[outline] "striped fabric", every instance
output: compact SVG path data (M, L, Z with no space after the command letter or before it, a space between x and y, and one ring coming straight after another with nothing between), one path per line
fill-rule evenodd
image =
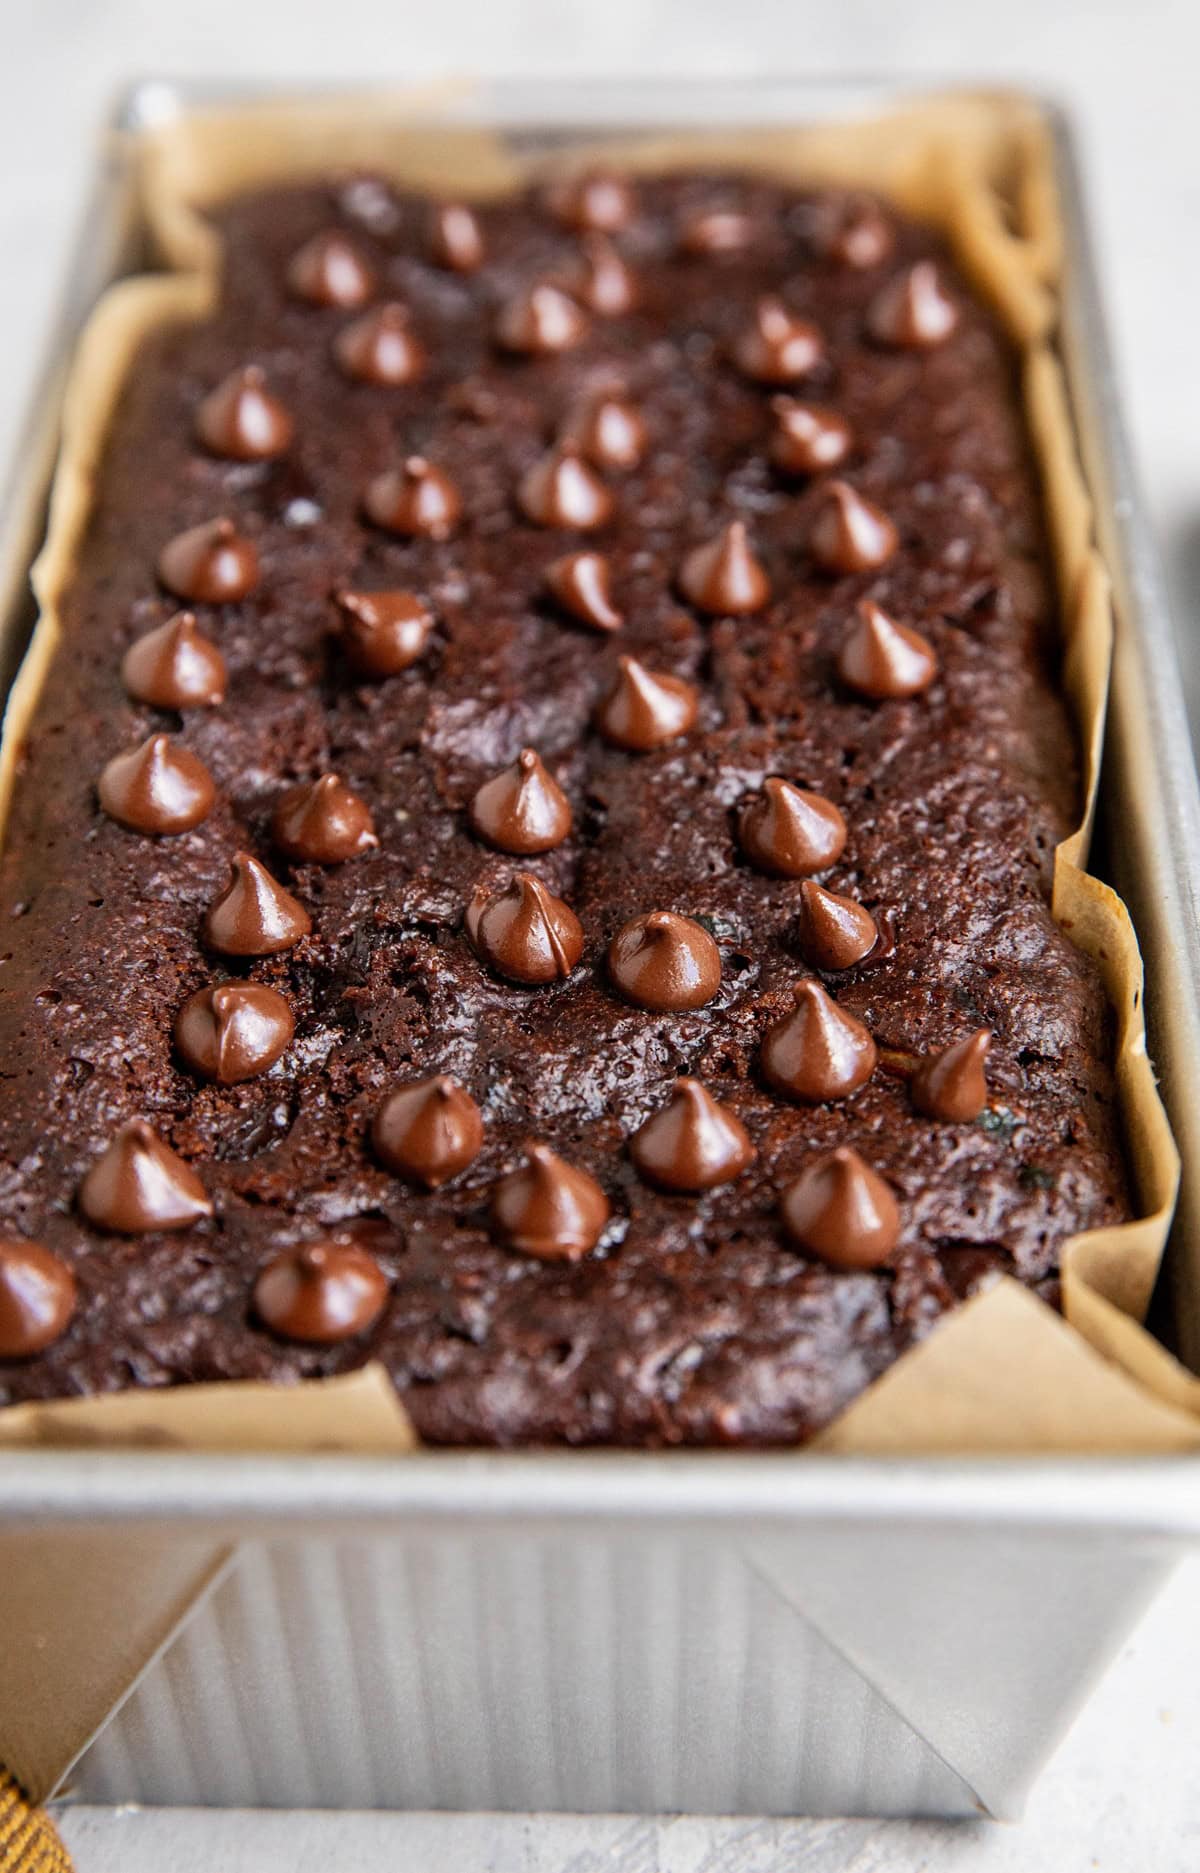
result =
M28 1804L19 1787L0 1764L0 1873L73 1873L71 1860L45 1812Z

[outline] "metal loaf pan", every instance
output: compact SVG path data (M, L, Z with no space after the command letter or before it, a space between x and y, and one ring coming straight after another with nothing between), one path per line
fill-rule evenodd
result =
M221 1579L80 1761L72 1786L92 1801L776 1813L1018 1814L1030 1783L1101 1671L1200 1526L1200 1459L879 1461L746 1453L422 1454L399 1462L329 1456L321 1461L91 1451L0 1457L0 1531L40 1527L65 1544L117 1533L233 1549ZM1195 1253L1199 1116L1188 1076L1200 1052L1199 800L1161 582L1129 469L1068 127L1051 111L1068 242L1062 347L1103 542L1118 585L1119 637L1102 810L1108 872L1131 905L1147 957L1149 1034L1187 1172L1173 1250L1176 1340L1195 1359L1198 1343L1185 1250ZM225 88L152 84L133 91L108 138L105 169L76 256L64 318L0 530L0 605L19 606L39 527L66 354L99 287L141 261L129 153L149 122L230 96ZM516 85L482 86L455 110L544 144L602 130L808 119L881 108L899 98L894 85Z

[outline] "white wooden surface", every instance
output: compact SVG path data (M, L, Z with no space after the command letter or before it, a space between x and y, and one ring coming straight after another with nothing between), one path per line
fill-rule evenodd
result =
M1186 644L1200 625L1200 392L1195 331L1200 294L1200 155L1195 106L1200 14L1193 0L840 0L824 6L780 0L440 0L424 7L379 0L302 1L0 0L0 358L0 460L6 460L80 200L92 131L114 89L136 75L400 77L465 68L486 72L903 73L1029 81L1072 105L1083 133L1118 350L1138 454L1175 587L1177 625ZM1041 1783L1020 1829L903 1824L425 1816L257 1815L77 1810L62 1820L82 1873L297 1873L453 1866L468 1873L792 1873L883 1873L884 1869L1081 1873L1086 1869L1180 1873L1200 1867L1200 1796L1195 1771L1200 1739L1200 1563L1188 1563L1113 1671ZM1200 700L1200 656L1186 663Z

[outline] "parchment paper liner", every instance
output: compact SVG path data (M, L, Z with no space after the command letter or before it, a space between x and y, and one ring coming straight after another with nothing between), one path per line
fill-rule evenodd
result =
M1086 795L1082 824L1056 851L1053 911L1076 943L1098 961L1118 1019L1116 1073L1121 1115L1142 1214L1135 1222L1074 1237L1062 1252L1065 1322L1017 1283L1003 1279L942 1323L829 1427L813 1448L846 1452L1160 1452L1200 1449L1200 1386L1141 1328L1173 1209L1180 1165L1145 1052L1140 954L1125 908L1112 891L1083 870L1094 809L1113 635L1108 575L1097 551L1054 336L1061 239L1047 129L1032 104L1010 96L953 94L873 120L796 129L683 135L604 150L643 172L720 163L805 182L838 182L875 189L946 232L964 268L996 308L1021 352L1028 422L1041 469L1061 604L1065 682L1084 752ZM445 94L407 93L191 115L146 137L143 198L150 230L173 275L124 282L105 296L85 331L69 389L47 542L33 574L41 617L8 710L0 759L0 821L8 804L21 740L59 636L58 606L87 526L91 488L111 414L142 337L166 320L203 318L216 293L220 243L199 210L237 189L366 165L445 196L493 197L527 179L533 165L488 132L433 121ZM296 1386L202 1386L0 1410L0 1448L144 1443L224 1450L412 1449L415 1438L385 1374L372 1367L343 1381ZM128 1643L97 1673L93 1630L90 1681L101 1686L75 1724L66 1715L78 1692L78 1654L64 1647L53 1692L58 1717L30 1736L28 1683L0 1673L0 1749L36 1795L50 1787L130 1680ZM150 1565L141 1584L147 1652L162 1644L179 1582L169 1583L165 1606ZM220 1563L210 1550L192 1587Z

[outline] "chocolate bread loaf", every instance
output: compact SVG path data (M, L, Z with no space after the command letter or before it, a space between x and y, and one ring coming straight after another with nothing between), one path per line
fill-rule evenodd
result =
M1128 1215L1102 986L1050 916L1052 853L1080 810L1037 487L1007 342L934 235L875 201L718 173L633 180L597 172L475 209L408 196L372 176L242 196L215 212L226 255L219 307L205 321L163 328L142 350L113 420L53 665L24 747L3 865L0 1403L228 1378L292 1381L382 1360L424 1439L447 1443L781 1444L804 1440L997 1271L1054 1298L1062 1241Z

